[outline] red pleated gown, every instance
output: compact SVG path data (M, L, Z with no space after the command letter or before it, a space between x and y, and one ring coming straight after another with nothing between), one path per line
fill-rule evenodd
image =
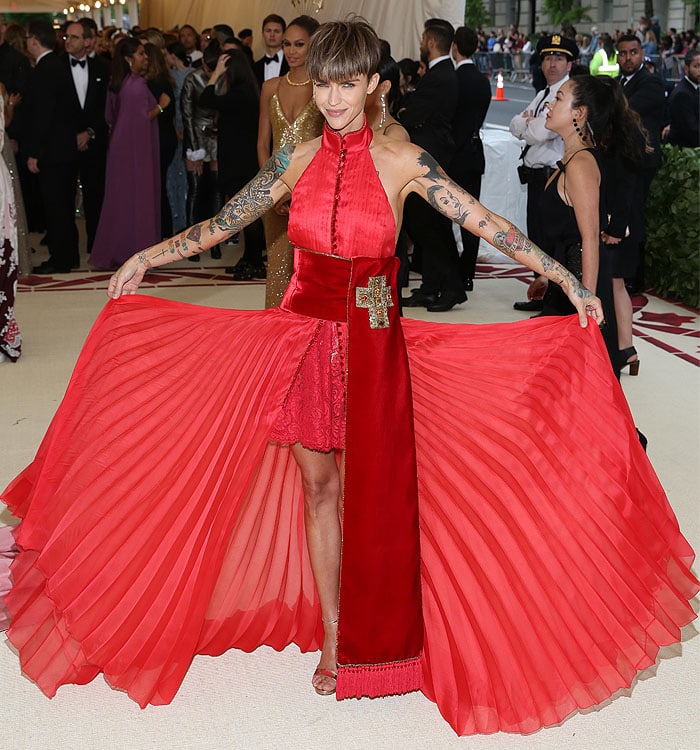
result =
M242 311L207 308L139 296L108 302L87 339L64 398L31 465L1 495L21 521L15 536L20 551L12 567L14 586L6 600L13 620L8 635L19 652L23 671L50 697L62 683L87 683L99 673L142 705L172 701L194 655L295 643L303 650L319 649L322 638L318 601L305 544L300 476L288 446L269 440L320 321L284 310ZM695 617L688 601L699 588L689 569L694 556L639 441L623 394L613 374L598 330L580 328L577 319L553 317L512 324L452 325L403 320L410 367L418 474L423 624L422 689L458 734L533 731L604 700L654 662L660 646L679 641L681 627ZM321 173L292 204L289 236L298 247L341 255L387 257L394 253L395 222L377 178L356 180L347 168L331 202ZM348 165L368 148L366 131L360 145L349 139ZM338 151L337 137L326 131L321 149L327 158Z

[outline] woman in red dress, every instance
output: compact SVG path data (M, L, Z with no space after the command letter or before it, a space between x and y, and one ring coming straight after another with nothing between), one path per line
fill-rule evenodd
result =
M459 734L496 731L529 732L605 699L654 661L660 645L678 640L680 627L695 616L687 601L698 589L689 567L693 557L637 437L595 323L602 322L600 302L558 263L448 179L431 157L417 147L373 133L362 115L366 96L377 86L378 39L366 22L326 23L313 38L308 61L317 104L328 122L321 138L279 151L216 217L134 255L110 280L110 301L88 338L65 398L34 461L2 496L21 520L8 604L13 620L9 633L28 675L50 696L65 682L87 682L100 672L141 704L170 702L195 654L297 643L302 650L322 648L313 686L320 694L373 697L422 689ZM508 325L450 326L398 319L394 245L404 199L410 191L565 289L578 315ZM134 295L148 269L207 249L262 215L289 190L294 194L288 232L295 245L295 271L280 308L263 311L213 310Z

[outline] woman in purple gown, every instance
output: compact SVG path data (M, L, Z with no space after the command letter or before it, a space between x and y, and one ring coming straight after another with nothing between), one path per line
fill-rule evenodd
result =
M137 249L161 240L160 213L160 183L158 118L162 110L149 89L143 76L147 68L148 59L142 44L137 40L125 37L116 47L110 89L107 102L106 118L111 127L104 202L90 260L92 266L99 269L111 269L117 267Z

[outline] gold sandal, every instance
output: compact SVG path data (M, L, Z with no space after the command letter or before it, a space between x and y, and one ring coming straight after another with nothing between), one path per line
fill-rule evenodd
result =
M337 672L329 669L323 669L319 667L315 671L312 678L312 685L315 691L319 695L324 696L333 695L336 691L336 685L329 689L322 689L318 687L313 683L313 679L317 676L321 676L336 680L337 678Z
M336 691L336 687L335 685L330 689L323 690L314 685L313 681L316 676L321 676L336 680L337 680L337 672L329 669L321 668L318 666L312 677L312 685L315 691L319 695L324 696L333 695ZM338 623L338 619L337 617L333 620L328 621L322 619L322 623L325 625L333 625Z

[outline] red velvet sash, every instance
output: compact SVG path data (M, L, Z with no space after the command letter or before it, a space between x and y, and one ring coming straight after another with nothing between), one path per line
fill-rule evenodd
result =
M418 503L412 400L408 362L398 308L395 280L398 262L395 258L344 258L299 249L295 250L295 272L280 307L310 317L348 323L345 481L339 617L337 698L392 695L422 688L420 656L423 643L423 625L421 608Z

